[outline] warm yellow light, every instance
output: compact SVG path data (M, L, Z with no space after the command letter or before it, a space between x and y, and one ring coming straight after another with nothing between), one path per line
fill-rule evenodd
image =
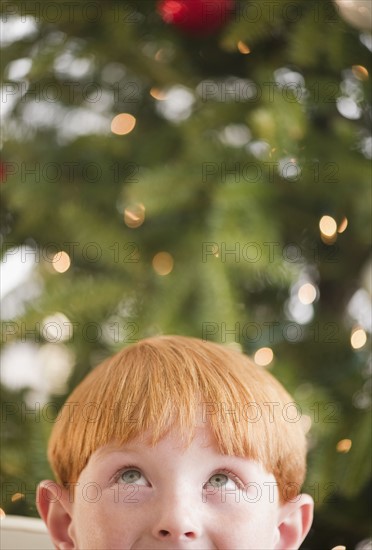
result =
M361 80L368 80L369 75L368 71L364 66L358 65L353 65L352 68L353 75L358 79Z
M237 45L239 52L245 55L250 53L251 51L247 44L246 45L243 41L239 41Z
M138 203L127 207L124 211L124 221L127 226L131 228L135 228L139 227L144 223L145 217L145 208L142 203Z
M53 268L59 273L63 273L67 271L71 265L71 261L69 256L66 252L62 251L53 256L52 263Z
M133 115L126 113L117 114L113 119L111 123L111 130L114 134L121 135L126 135L130 133L134 128L136 124L136 119Z
M263 366L267 366L273 361L274 355L272 349L268 347L264 347L257 350L254 356L254 360L257 365Z
M0 509L0 519L2 519L6 517L6 515L5 511L1 508Z
M344 453L345 453L349 452L352 446L352 441L349 439L342 439L337 443L336 448L337 452Z
M212 245L212 249L211 251L214 256L218 258L219 256L219 246L217 244L213 243Z
M322 234L324 236L329 238L334 236L337 231L337 224L335 220L330 216L325 215L321 219L319 223L319 227Z
M348 225L348 220L345 216L340 224L339 223L338 229L338 233L343 233L346 229Z
M367 340L367 335L364 329L360 328L355 328L352 332L350 340L351 340L351 345L354 349L358 349L362 348L365 344Z
M160 89L153 87L150 91L150 95L155 99L160 101L165 100L167 95L166 92Z
M332 237L328 237L322 234L321 235L321 239L323 243L329 246L334 244L337 240L337 233L335 233Z
M152 263L153 267L157 274L164 276L169 274L173 270L174 262L173 258L170 253L164 252L159 252L153 257Z
M332 548L332 550L346 550L346 546L340 545L337 546Z
M316 288L310 283L304 283L300 288L298 292L298 296L299 300L302 304L307 304L305 305L311 304L315 301L317 294Z
M22 499L23 498L25 498L25 495L21 493L17 492L18 493L13 494L10 501L15 502Z

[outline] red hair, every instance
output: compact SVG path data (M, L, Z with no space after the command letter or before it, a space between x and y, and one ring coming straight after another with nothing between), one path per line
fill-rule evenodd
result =
M145 339L124 349L95 368L74 390L61 410L53 428L48 449L49 460L58 482L66 486L77 481L93 452L100 447L115 441L122 445L152 429L151 445L155 444L175 427L186 446L192 441L199 411L201 406L203 420L208 421L221 453L250 458L262 464L268 473L273 473L278 484L281 501L292 498L298 494L305 477L306 467L306 437L301 422L289 419L284 413L294 401L279 382L267 371L253 363L247 356L226 346L183 336L161 336Z

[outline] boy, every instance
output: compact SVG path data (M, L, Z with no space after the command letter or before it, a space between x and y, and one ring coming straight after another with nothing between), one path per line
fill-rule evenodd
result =
M146 339L124 349L95 368L72 393L56 420L47 452L58 483L43 480L38 487L37 506L57 549L89 549L245 550L298 549L311 527L314 503L309 495L299 494L306 470L306 440L300 419L287 411L294 405L290 396L272 375L252 363L246 356L225 346L182 336L160 336Z

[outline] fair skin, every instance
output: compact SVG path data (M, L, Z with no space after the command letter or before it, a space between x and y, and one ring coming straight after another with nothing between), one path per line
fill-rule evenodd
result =
M221 454L210 428L204 424L198 424L192 444L187 448L182 447L177 430L171 432L154 447L150 446L147 438L133 440L124 446L107 445L94 452L80 475L74 491L60 488L53 482L44 481L38 486L37 503L39 513L47 525L57 550L172 550L297 550L310 529L313 515L313 501L309 495L302 495L295 501L279 504L275 478L257 463L249 459Z

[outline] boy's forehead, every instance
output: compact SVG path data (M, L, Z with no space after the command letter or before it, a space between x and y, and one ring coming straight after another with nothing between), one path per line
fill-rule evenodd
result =
M188 447L185 441L181 438L179 429L175 427L168 432L167 434L160 438L156 445L152 445L152 440L153 430L151 429L138 436L129 440L123 444L117 441L113 441L97 449L91 456L91 460L98 461L112 453L123 452L139 453L145 451L151 453L154 447L161 446L165 444L176 451L185 451ZM195 427L195 433L190 445L196 445L203 448L209 448L217 454L221 454L218 447L217 443L209 423L205 422L199 422Z

